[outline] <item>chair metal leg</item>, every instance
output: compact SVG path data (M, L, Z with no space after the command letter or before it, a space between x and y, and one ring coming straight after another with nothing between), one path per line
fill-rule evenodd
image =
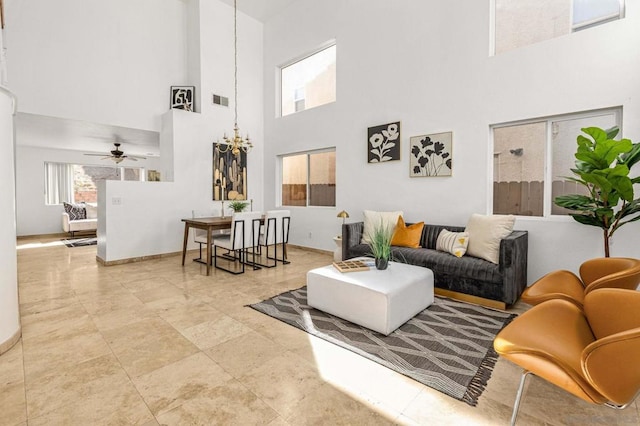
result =
M520 404L524 389L526 378L529 374L534 374L529 371L524 370L522 375L516 396L516 398L510 423L511 426L515 426L518 413Z

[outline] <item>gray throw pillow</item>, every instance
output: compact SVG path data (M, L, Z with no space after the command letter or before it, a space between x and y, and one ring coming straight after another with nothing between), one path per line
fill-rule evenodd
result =
M69 216L69 220L75 220L86 219L86 210L84 206L79 204L72 204L65 202L63 202L64 207L65 211Z

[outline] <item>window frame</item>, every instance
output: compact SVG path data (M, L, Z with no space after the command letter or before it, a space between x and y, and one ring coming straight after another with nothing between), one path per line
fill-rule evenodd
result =
M605 17L597 18L578 25L573 25L574 11L574 0L571 0L568 25L569 29L568 33L562 35L570 35L587 29L596 27L600 25L626 18L626 0L618 0L620 5L620 10L618 14L612 14ZM532 43L521 45L514 48L499 52L496 52L497 38L496 26L498 21L496 16L497 10L496 0L490 0L489 9L489 57L497 56L535 44L546 41L555 39L562 36L557 36Z
M335 146L329 147L312 150L286 153L277 155L277 170L278 176L277 181L276 200L276 204L278 207L289 208L304 208L335 209L337 203L334 201L334 206L325 206L311 205L310 202L311 193L310 188L310 175L311 171L310 162L310 156L312 155L332 152L337 155L337 151ZM287 205L283 204L283 193L282 189L283 185L283 159L287 157L300 156L305 154L307 167L306 174L306 200L304 206ZM335 174L334 176L336 191L337 193L337 180Z
M550 219L555 220L559 220L572 219L568 214L552 214L553 200L552 201L553 167L553 123L555 122L590 118L609 114L613 114L615 118L616 124L620 129L618 137L622 134L623 116L623 106L613 106L599 109L534 118L493 124L489 126L489 158L490 156L488 179L489 177L488 192L489 195L488 204L489 211L493 214L494 193L493 188L495 168L493 159L495 152L494 129L545 122L546 130L545 128L546 139L544 145L544 164L543 177L544 181L543 190L543 211L542 216L530 216L513 214L517 217L529 219L540 220Z
M142 182L146 180L146 167L140 167L117 165L112 166L97 164L78 163L54 161L44 161L43 168L43 174L44 198L45 206L58 206L62 205L64 201L61 201L53 204L48 202L47 169L47 164L63 164L72 166L89 167L94 167L113 168L120 169L120 181ZM125 169L138 169L140 174L140 180L125 180ZM75 203L74 191L72 189L70 203ZM73 188L74 181L73 174L71 183Z
M605 16L600 17L575 25L573 21L575 9L575 0L571 0L570 18L571 32L572 33L578 32L587 29L595 27L603 24L623 19L625 15L626 0L618 0L619 6L619 12Z
M284 115L282 105L283 101L282 90L283 85L282 80L282 71L286 68L313 56L318 53L334 46L336 47L336 65L337 63L337 43L336 39L331 39L312 50L302 54L281 64L276 67L276 118L281 118L295 115L301 112L337 102L337 82L336 82L335 95L335 100L333 101L310 108L297 111L296 112L294 104L294 112ZM336 81L337 81L337 64L336 66Z

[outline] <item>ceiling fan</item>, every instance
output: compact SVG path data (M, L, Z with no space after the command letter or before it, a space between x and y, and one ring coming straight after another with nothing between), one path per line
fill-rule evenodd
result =
M121 162L125 159L129 159L135 161L139 159L146 159L146 157L130 155L125 155L123 151L121 151L119 147L122 144L118 142L114 142L115 149L110 151L110 155L108 154L101 154L85 153L85 155L92 156L102 156L102 159L109 159L113 160L117 164Z

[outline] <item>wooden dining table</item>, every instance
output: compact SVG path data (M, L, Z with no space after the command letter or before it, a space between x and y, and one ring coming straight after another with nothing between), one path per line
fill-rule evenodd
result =
M212 231L217 230L230 229L232 222L232 216L224 216L222 217L210 217L188 218L182 220L185 224L182 258L182 265L184 267L187 248L188 238L190 228L202 229L207 231L206 266L206 276L210 275L211 265Z

